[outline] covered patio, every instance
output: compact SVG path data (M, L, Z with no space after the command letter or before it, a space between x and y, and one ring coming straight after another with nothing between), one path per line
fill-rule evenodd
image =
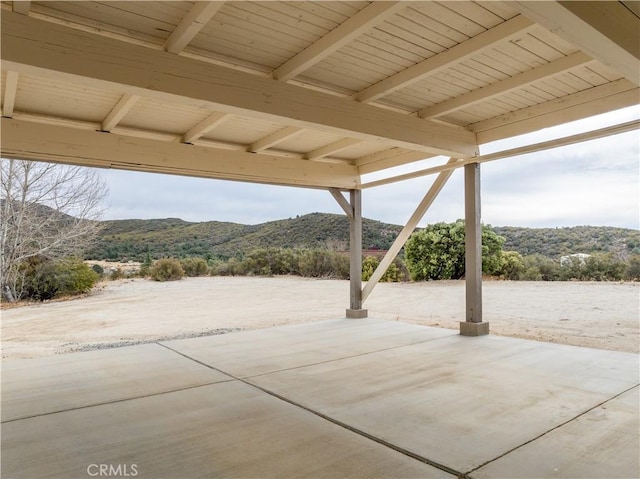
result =
M117 477L166 478L217 477L313 477L626 478L639 477L638 355L491 336L480 339L465 337L449 330L371 319L342 319L260 330L3 363L2 476L9 478L68 478L97 476L101 467L120 468Z
M34 2L2 1L2 157L329 190L350 220L350 299L344 320L39 359L2 363L2 477L94 477L98 475L152 477L638 477L638 355L491 337L482 309L481 163L636 130L640 120L486 155L480 154L484 144L640 104L640 8L635 1L589 2L381 2L187 2ZM367 319L366 299L452 174L461 167L465 175L466 263L466 313L457 332ZM406 225L368 283L362 284L362 190L393 182L435 176Z

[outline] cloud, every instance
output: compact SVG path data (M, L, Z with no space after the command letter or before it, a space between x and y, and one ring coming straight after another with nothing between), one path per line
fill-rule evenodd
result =
M483 221L487 224L540 227L583 225L601 225L639 228L640 200L640 137L634 132L527 155L482 164L482 205ZM328 191L253 184L112 170L106 170L102 175L110 189L110 204L107 219L177 217L190 221L217 220L253 224L315 212L343 213ZM365 190L363 194L363 213L366 217L404 225L436 177L430 176ZM640 116L639 108L628 108L621 111L483 146L482 153L512 148L531 142L543 141L634 119ZM457 169L420 224L453 220L464 217L463 171ZM420 163L384 172L389 175L426 167ZM371 179L381 175L367 175Z

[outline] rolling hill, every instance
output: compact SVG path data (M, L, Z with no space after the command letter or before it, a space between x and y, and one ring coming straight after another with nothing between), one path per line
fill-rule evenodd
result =
M349 228L346 216L320 213L313 213L307 215L253 225L214 221L193 223L174 218L143 220L118 220L106 221L96 244L86 255L86 259L103 260L143 260L148 250L153 258L194 256L227 258L243 254L257 248L272 247L329 248L340 251L348 249ZM540 254L556 259L565 254L603 252L611 251L622 257L632 253L640 253L640 230L606 227L579 226L566 228L548 228L494 227L495 231L506 239L504 249L518 251L523 255ZM387 250L402 227L364 218L363 225L363 245L365 249Z

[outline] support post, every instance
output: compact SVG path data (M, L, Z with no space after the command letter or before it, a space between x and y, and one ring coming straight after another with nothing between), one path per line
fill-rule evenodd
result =
M466 336L477 336L489 334L489 322L482 322L482 246L480 176L480 163L471 163L464 166L465 180L465 270L466 292L466 321L460 323L460 334Z
M350 203L352 210L352 217L350 217L350 308L346 310L346 318L366 318L368 314L367 310L362 308L363 301L362 300L362 215L361 190L350 189Z

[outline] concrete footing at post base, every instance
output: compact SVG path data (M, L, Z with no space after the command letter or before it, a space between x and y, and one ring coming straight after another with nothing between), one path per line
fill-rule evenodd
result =
M460 322L460 335L465 336L480 336L489 334L489 322Z
M346 309L346 318L352 319L356 319L367 318L368 316L368 310L366 309Z

